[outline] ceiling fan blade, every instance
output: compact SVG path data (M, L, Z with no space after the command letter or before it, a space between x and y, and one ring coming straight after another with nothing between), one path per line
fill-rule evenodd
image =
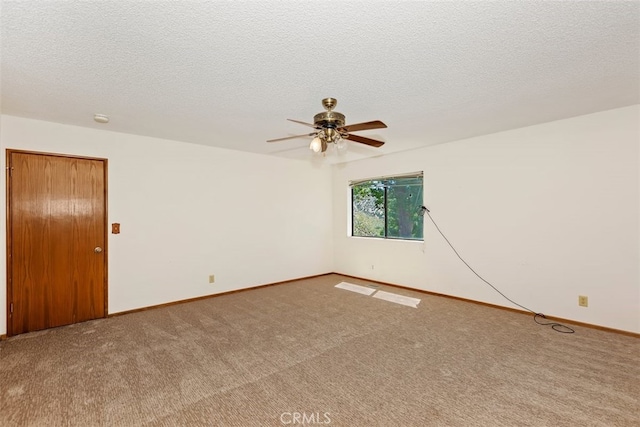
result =
M272 142L276 142L286 140L292 139L299 138L307 137L316 135L315 131L314 133L305 134L292 136L282 138L267 140L268 143Z
M364 144L375 147L379 147L385 144L384 143L384 142L356 135L348 134L345 138L352 141Z
M313 124L308 123L292 119L287 119L287 120L300 124L314 128L318 129L317 128L319 127L317 127Z
M374 121L359 123L345 126L339 129L349 132L365 130L373 129L386 128L386 124L378 120Z

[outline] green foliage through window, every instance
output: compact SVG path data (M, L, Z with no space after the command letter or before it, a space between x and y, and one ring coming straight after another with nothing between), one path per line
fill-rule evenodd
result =
M351 184L352 206L352 235L358 237L373 237L399 239L423 240L423 218L420 214L423 201L423 178L420 174L416 175L374 179Z

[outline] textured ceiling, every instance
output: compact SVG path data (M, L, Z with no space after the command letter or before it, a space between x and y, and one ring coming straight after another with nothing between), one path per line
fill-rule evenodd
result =
M640 2L628 2L406 2L396 1L248 2L50 1L1 1L1 112L5 114L299 159L311 159L307 138L267 144L265 140L306 133L309 128L284 120L290 118L309 122L322 110L321 98L337 97L337 111L346 115L348 124L379 119L389 128L357 133L387 142L380 150L350 142L347 154L328 153L326 162L353 160L640 103ZM110 115L111 123L102 126L93 121L94 112Z

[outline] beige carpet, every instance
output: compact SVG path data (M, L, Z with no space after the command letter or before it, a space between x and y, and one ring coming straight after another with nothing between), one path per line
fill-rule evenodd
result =
M104 426L270 426L303 425L366 426L640 426L640 339L581 327L569 336L535 324L531 317L479 305L382 286L384 290L422 299L417 309L335 288L340 281L366 285L365 281L331 275L14 337L0 344L0 426Z

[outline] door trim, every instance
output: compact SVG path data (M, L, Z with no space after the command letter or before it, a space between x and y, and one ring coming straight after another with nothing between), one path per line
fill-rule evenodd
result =
M108 317L108 256L109 252L108 247L108 158L91 157L56 153L11 149L6 149L5 166L6 225L6 312L7 332L6 336L9 337L13 335L13 323L11 317L11 306L13 298L12 268L11 255L12 251L11 192L11 181L10 177L11 157L13 153L40 155L98 161L102 162L104 167L104 216L103 220L104 224L104 281L103 285L104 301L104 318Z

